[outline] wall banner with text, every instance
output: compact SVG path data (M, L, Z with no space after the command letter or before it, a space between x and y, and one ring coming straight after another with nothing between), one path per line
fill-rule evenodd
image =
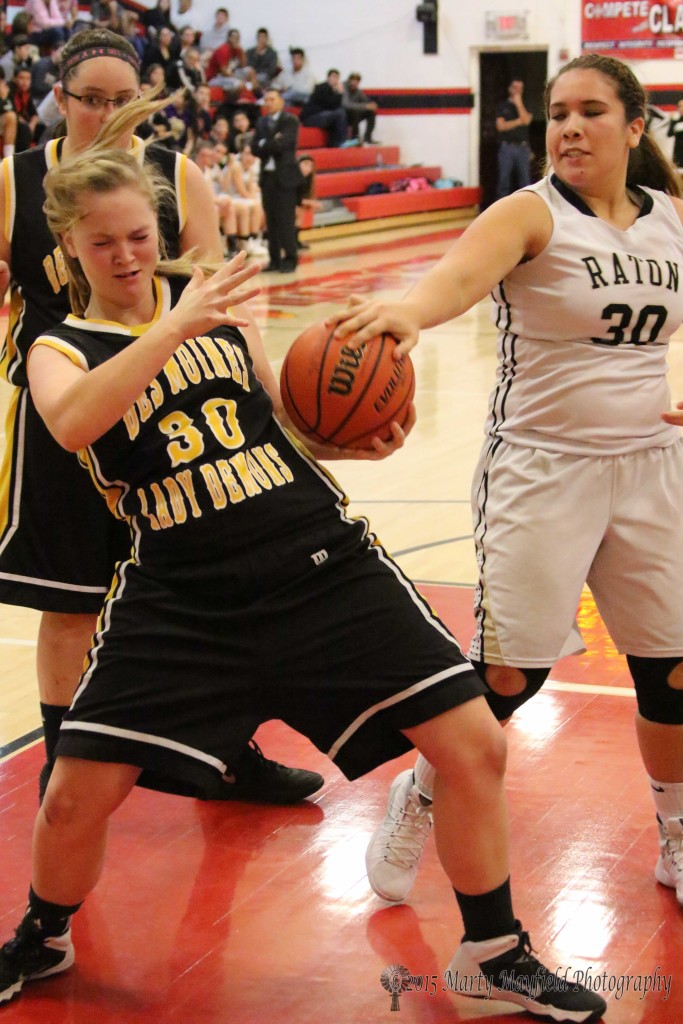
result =
M666 0L662 3L656 3L649 0L607 0L603 2L589 2L582 0L582 51L608 54L626 59L670 58L674 56L683 56L683 0Z

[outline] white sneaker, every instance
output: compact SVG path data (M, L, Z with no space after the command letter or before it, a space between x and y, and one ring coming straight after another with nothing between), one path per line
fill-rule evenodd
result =
M523 931L517 921L517 929L513 934L499 936L479 942L463 941L456 951L444 975L447 988L461 996L487 1000L494 999L516 1004L535 1016L557 1022L570 1022L574 1024L591 1024L600 1020L606 1009L606 1004L602 997L580 985L575 977L552 973L533 954L528 933Z
M670 817L660 827L660 855L655 868L655 877L661 884L675 889L678 902L683 906L683 819L676 817Z
M246 250L249 255L256 256L266 256L269 252L268 248L256 238L251 238L247 240L246 246Z
M390 789L386 816L371 838L366 853L366 869L371 888L380 897L389 902L400 902L406 899L414 884L421 854L432 826L431 806L426 806L421 802L419 793L414 784L412 768L397 775Z

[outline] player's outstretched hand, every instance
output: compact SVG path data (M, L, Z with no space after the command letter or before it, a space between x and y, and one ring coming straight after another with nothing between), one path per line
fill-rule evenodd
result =
M350 347L354 348L385 332L392 334L399 342L394 353L394 358L399 359L410 351L417 343L420 328L418 311L411 303L405 300L389 304L375 300L369 300L357 295L351 295L345 308L337 313L330 315L325 321L328 327L335 328L335 335L340 338L347 338Z
M378 437L372 438L372 448L364 449L346 448L314 442L302 435L305 444L316 458L323 460L343 460L341 459L378 461L388 457L403 446L416 421L416 408L411 402L405 421L401 426L397 421L391 424L392 439L384 441Z
M242 252L223 265L216 273L209 277L197 266L177 304L167 316L185 339L224 324L240 327L249 327L250 320L232 313L231 308L251 299L258 294L259 289L241 287L259 272L259 266L244 266L246 253Z
M683 427L683 402L678 402L674 409L673 409L661 414L661 417L665 422Z

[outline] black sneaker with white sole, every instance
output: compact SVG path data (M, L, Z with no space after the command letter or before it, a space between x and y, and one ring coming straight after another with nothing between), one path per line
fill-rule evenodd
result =
M324 779L320 774L303 769L288 767L265 757L258 745L252 740L240 755L229 765L227 781L217 778L215 783L207 785L198 796L203 799L254 801L284 805L296 803L312 795L324 785Z
M562 1024L593 1024L601 1019L606 1009L606 1003L601 997L575 982L549 970L533 955L528 933L519 926L517 932L478 942L463 941L456 951L445 974L446 983L454 992L476 998L501 1000L523 1006L528 1013L538 1018Z
M20 992L25 982L45 978L68 969L74 962L75 956L71 938L71 930L68 926L62 934L54 936L46 935L41 929L33 917L26 915L15 932L15 937L4 944L0 949L0 1003L10 1000Z

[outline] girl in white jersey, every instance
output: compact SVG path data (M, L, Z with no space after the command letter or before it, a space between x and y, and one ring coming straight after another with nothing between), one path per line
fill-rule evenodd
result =
M636 727L643 762L651 782L660 830L660 854L654 874L683 900L683 606L671 598L683 577L683 447L676 424L683 425L683 412L670 412L665 359L669 337L683 321L683 203L673 171L645 130L646 93L628 67L612 58L589 54L565 65L547 87L549 177L491 206L466 231L431 271L399 302L390 305L353 298L349 309L338 316L340 336L356 330L358 344L388 329L400 339L397 357L416 345L419 330L460 315L491 291L499 334L497 382L490 398L485 441L472 489L473 520L480 578L475 595L477 629L469 654L491 691L489 702L501 721L538 690L557 658L583 649L574 618L582 588L587 581L617 648L627 656L637 695ZM368 849L368 869L372 887L387 899L402 900L409 892L430 821L423 803L431 789L429 766L419 759L415 774L403 773L394 783L386 819Z

